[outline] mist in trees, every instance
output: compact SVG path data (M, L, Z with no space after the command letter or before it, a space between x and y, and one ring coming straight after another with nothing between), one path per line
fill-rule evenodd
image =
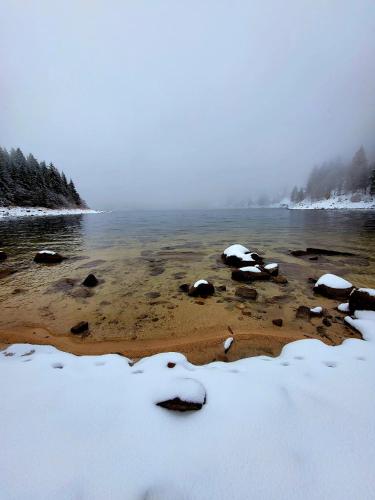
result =
M334 160L313 168L310 174L305 188L294 187L291 193L290 198L292 202L297 203L305 199L318 200L327 199L335 195L356 194L361 195L375 195L375 163L370 165L363 146L354 155L352 160L348 165L339 160Z
M20 148L12 149L9 153L5 148L0 148L0 206L22 206L54 208L66 207L70 208L85 207L86 205L78 193L72 180L68 181L64 173L60 173L58 169L51 163L47 166L45 162L38 162L32 154L25 157Z

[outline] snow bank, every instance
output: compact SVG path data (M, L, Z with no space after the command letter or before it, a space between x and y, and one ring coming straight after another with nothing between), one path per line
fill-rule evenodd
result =
M102 211L98 211L90 209L50 209L38 207L0 207L0 218L11 217L38 216L49 216L72 215L87 214L102 213Z
M305 200L299 203L294 203L290 202L282 204L290 209L375 209L375 198L368 197L364 197L361 201L351 201L352 195L342 195L340 196L332 196L331 198L317 201Z
M349 339L339 346L329 347L318 340L308 339L287 344L278 358L262 356L232 362L193 366L179 353L166 353L146 358L131 366L126 358L116 355L76 357L48 346L14 345L0 353L0 443L0 500L55 499L110 500L247 500L277 499L282 500L369 500L374 498L375 426L375 318L369 311L356 313L355 318L347 318L347 322L360 331L367 340ZM181 414L156 406L158 399L176 394L202 400L202 386L206 391L206 404L199 411Z
M203 285L203 284L207 285L208 283L209 282L203 279L201 279L197 281L193 284L194 289L195 287L196 289L199 285Z
M324 285L330 288L341 289L345 289L350 288L353 286L351 283L344 279L336 275L327 273L327 274L322 275L317 281L314 286L314 288L316 288L320 285Z

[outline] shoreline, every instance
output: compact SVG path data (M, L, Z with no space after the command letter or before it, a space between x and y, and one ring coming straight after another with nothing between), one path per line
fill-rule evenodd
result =
M100 211L88 208L87 209L81 208L68 208L50 209L42 207L0 207L0 219L4 218L27 217L37 217L54 216L71 215L94 214L101 213L104 211Z

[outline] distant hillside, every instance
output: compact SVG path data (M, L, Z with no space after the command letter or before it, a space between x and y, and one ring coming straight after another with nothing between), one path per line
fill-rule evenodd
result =
M30 153L26 159L20 148L12 149L9 153L6 149L0 148L0 206L21 206L55 208L85 208L86 204L79 195L72 180L68 181L64 173L60 173L56 167L51 163L47 166L44 161L39 163Z
M323 200L329 200L332 198L343 197L351 202L356 203L363 201L368 201L375 197L375 163L370 165L363 147L361 147L355 154L352 160L349 164L344 164L339 160L328 162L318 166L315 166L311 172L305 187L294 187L290 196L290 200L292 204L299 204L305 202L315 202Z

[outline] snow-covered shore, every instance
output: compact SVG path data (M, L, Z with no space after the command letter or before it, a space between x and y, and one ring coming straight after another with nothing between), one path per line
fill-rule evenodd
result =
M70 209L66 208L58 209L50 209L42 207L0 207L0 218L10 217L41 216L49 216L70 215L87 214L100 213L100 211L89 209Z
M217 362L202 366L191 365L182 354L167 353L145 358L133 365L119 355L88 356L76 357L49 346L13 345L0 353L1 404L0 421L0 496L1 500L51 499L124 500L223 500L268 499L289 500L354 499L369 500L374 498L375 428L375 312L355 312L355 318L346 320L361 332L365 340L347 339L342 345L331 347L317 340L305 339L286 345L278 358L260 356L229 363ZM206 391L206 401L201 410L181 414L156 406L157 401L193 390L196 385Z
M359 209L366 210L371 210L375 209L375 198L368 197L359 201L352 201L351 197L343 195L341 196L335 196L328 199L321 200L315 201L308 200L304 200L298 203L286 202L282 202L280 206L285 206L290 209L307 209L311 210L316 209L338 209L355 210Z

